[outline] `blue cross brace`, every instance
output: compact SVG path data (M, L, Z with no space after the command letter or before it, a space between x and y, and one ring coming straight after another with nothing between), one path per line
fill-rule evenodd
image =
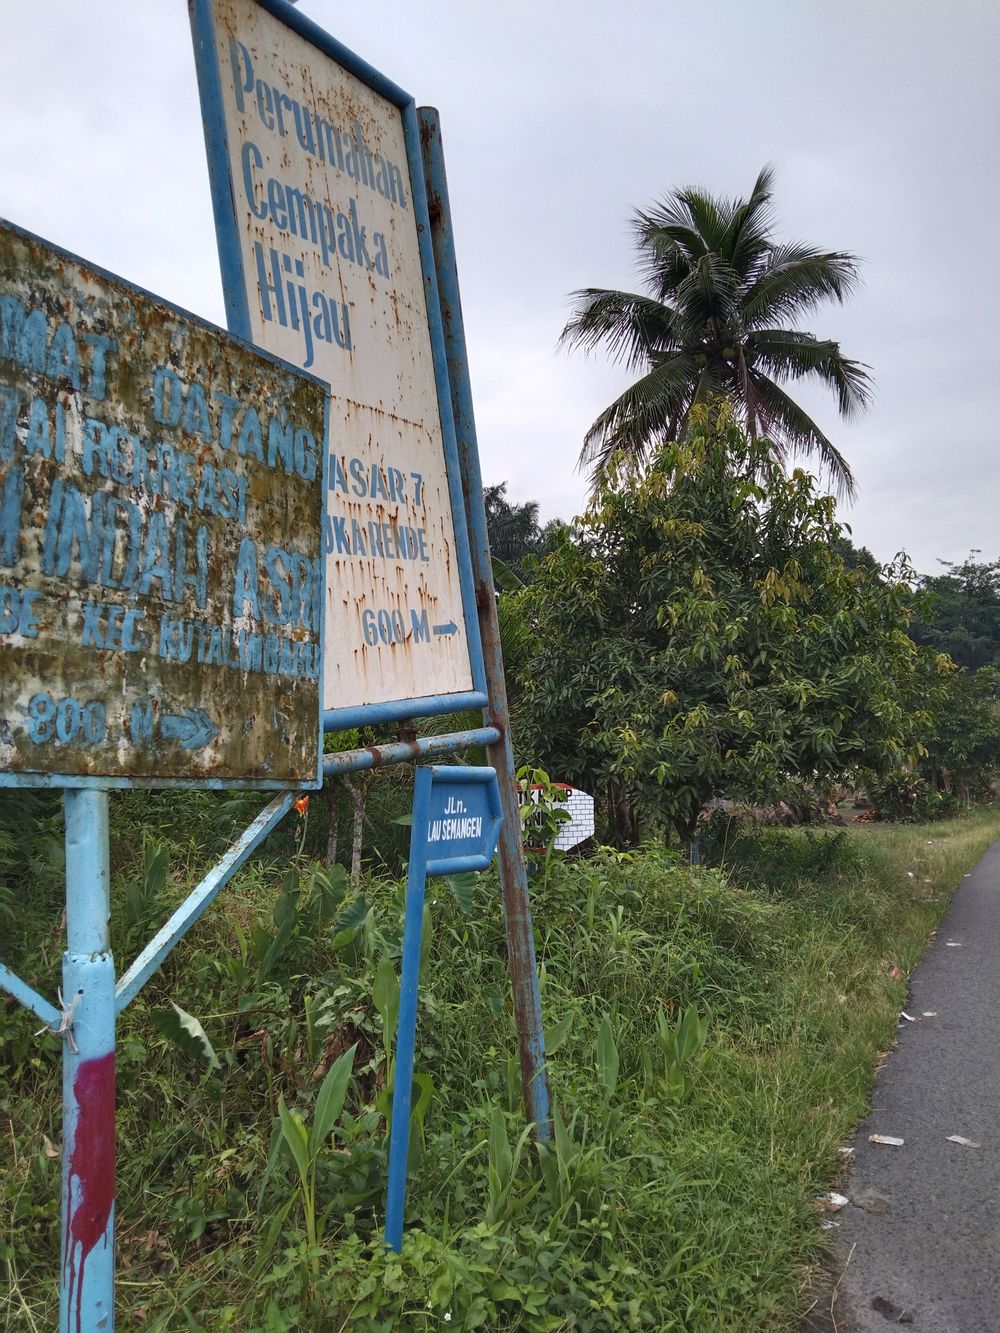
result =
M488 868L496 850L502 818L498 781L495 769L437 765L420 767L416 771L407 886L391 1124L386 1206L385 1245L400 1252L402 1245L410 1130L417 1008L425 886L427 875L443 875Z

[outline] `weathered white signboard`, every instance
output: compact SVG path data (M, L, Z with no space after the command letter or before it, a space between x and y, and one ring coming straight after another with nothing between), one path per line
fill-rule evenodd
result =
M15 228L0 223L0 785L127 785L316 786L319 779L325 389L317 380Z
M594 799L589 794L566 783L556 782L551 785L565 792L565 802L553 805L554 810L564 812L567 817L560 823L552 844L555 850L569 850L593 836L595 831ZM525 799L530 799L536 805L541 802L543 789L537 785L533 785L528 796L519 791L518 804L523 806ZM533 825L529 818L528 827Z
M329 52L330 40L279 0L192 0L193 26L230 327L329 383L332 396L325 540L327 593L324 704L345 726L356 720L456 709L483 687L463 510L447 395L440 396L444 366L435 363L436 288L426 282L419 229L426 210L413 113L372 86L392 88L373 74L367 82Z

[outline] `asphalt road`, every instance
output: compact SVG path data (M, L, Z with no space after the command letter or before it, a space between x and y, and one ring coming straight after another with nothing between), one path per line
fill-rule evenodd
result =
M852 1201L834 1216L841 1273L833 1315L838 1333L886 1333L894 1324L921 1333L1000 1333L1000 842L993 845L960 887L928 953L912 975L908 1013L920 1021L901 1024L897 1042L876 1082L871 1112L853 1139L854 1158L843 1193ZM877 1146L868 1142L872 1133L904 1138L903 1147ZM973 1149L947 1140L955 1134L982 1145Z

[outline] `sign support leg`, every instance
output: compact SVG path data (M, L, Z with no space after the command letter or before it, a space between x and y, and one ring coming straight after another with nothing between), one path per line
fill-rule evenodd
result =
M521 837L507 701L482 488L482 483L447 184L438 112L431 108L419 108L418 117L428 190L431 231L448 362L448 372L469 528L471 554L489 699L484 715L485 725L497 728L501 738L487 749L488 762L497 770L504 819L499 840L500 870L525 1107L537 1138L547 1142L551 1135L549 1090L545 1063L543 1026L525 861Z
M494 857L503 816L495 769L466 766L423 766L416 769L408 870L389 1155L385 1237L387 1247L399 1253L402 1244L412 1102L412 1091L424 904L427 877L488 868Z
M424 837L428 783L420 779L431 776L426 770L417 770L407 880L399 1007L396 1037L396 1052L389 1153L385 1237L387 1248L400 1252L402 1245L410 1132L418 989L420 966L427 858Z
M111 1333L114 1323L115 1074L115 974L110 945L109 800L107 792L70 788L65 792L66 912L67 947L63 958L62 1027L63 1038L62 1256L60 1294L60 1333Z

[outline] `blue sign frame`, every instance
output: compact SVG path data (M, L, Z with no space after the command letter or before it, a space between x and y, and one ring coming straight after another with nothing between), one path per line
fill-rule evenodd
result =
M323 730L334 731L365 725L459 712L488 706L489 698L481 639L457 440L452 409L445 338L438 291L416 100L284 0L254 0L262 8L401 111L427 309L438 408L442 432L463 613L473 690L323 710ZM191 0L191 18L228 327L237 335L251 341L251 324L235 203L230 185L229 152L215 30L209 0Z

